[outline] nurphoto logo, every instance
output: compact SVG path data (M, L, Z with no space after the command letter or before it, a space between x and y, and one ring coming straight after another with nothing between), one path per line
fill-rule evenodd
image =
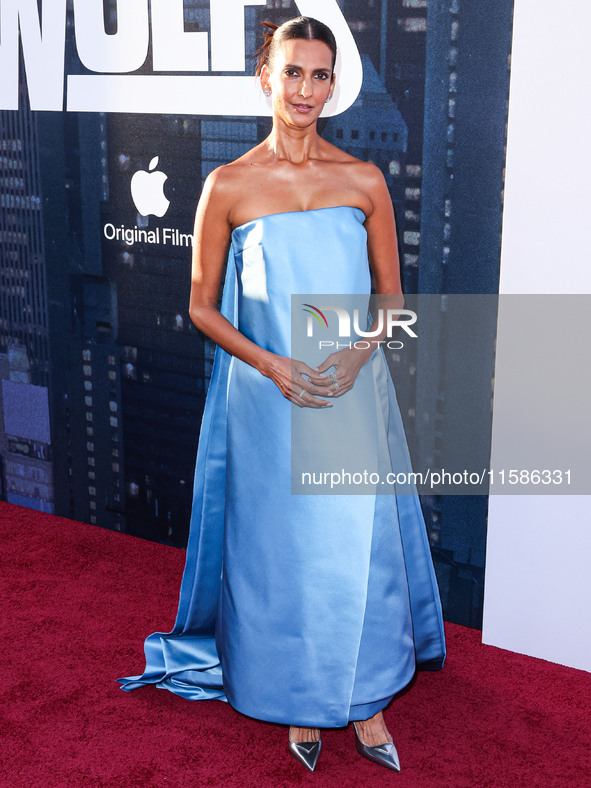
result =
M355 334L362 337L373 337L379 335L385 326L387 330L387 336L391 338L393 329L400 328L410 337L417 338L417 334L409 327L417 321L417 315L414 311L406 309L379 308L377 312L378 324L374 331L367 331L362 329L360 323L359 309L353 309L353 321L348 310L342 307L334 305L323 305L320 309L311 304L303 304L303 311L308 312L307 325L307 337L313 337L313 330L316 322L322 327L328 327L328 322L325 314L321 310L336 313L338 320L338 329L339 337L351 337L352 327Z

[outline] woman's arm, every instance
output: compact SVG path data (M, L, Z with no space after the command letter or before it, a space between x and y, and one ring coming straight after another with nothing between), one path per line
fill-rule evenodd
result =
M368 169L367 178L373 209L366 221L365 225L368 235L368 252L377 294L402 294L395 219L392 201L383 174L375 165L367 165Z
M189 312L192 321L199 329L227 352L252 366L275 383L284 396L300 406L320 407L331 406L330 402L320 400L315 396L302 399L299 395L303 387L310 394L325 394L325 388L314 385L302 377L302 373L309 375L315 371L303 362L292 360L262 348L239 331L221 314L217 307L222 274L231 234L230 211L237 198L236 190L245 187L222 166L212 172L206 180L196 212L193 243L192 272Z
M367 177L371 185L370 192L373 209L365 224L368 235L368 256L374 279L376 296L374 314L379 309L402 309L404 302L401 285L400 269L395 218L392 202L383 174L375 165L368 165ZM384 321L384 329L373 339L382 340L386 338L388 321ZM378 324L377 316L370 330L374 330ZM366 351L368 358L373 351Z
M192 276L189 309L190 318L198 328L226 351L259 370L264 375L268 376L275 355L250 340L234 327L219 311L217 307L222 274L229 244L231 229L229 218L232 190L231 178L225 175L222 168L218 168L207 177L196 211L194 230L192 262Z

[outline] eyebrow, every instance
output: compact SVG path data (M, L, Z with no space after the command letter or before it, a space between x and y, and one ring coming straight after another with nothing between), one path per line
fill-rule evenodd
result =
M300 65L288 63L284 65L284 68L289 68L301 70L303 67ZM326 68L320 67L316 68L312 70L316 72L321 72L329 74L331 73L331 70Z

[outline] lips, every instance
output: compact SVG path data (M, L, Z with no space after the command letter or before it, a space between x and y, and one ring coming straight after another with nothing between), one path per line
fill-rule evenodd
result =
M313 109L312 105L306 104L293 104L293 105L297 111L304 114L309 112Z

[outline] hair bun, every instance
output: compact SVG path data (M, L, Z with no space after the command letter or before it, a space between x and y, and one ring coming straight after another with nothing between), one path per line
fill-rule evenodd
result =
M301 16L289 20L280 26L268 21L261 21L262 25L267 28L263 33L264 40L262 45L256 50L255 55L257 59L255 74L259 75L264 65L271 66L277 46L284 40L293 39L318 40L326 44L331 50L333 57L333 78L337 49L337 44L333 33L325 24L313 18ZM275 35L278 29L279 33Z

